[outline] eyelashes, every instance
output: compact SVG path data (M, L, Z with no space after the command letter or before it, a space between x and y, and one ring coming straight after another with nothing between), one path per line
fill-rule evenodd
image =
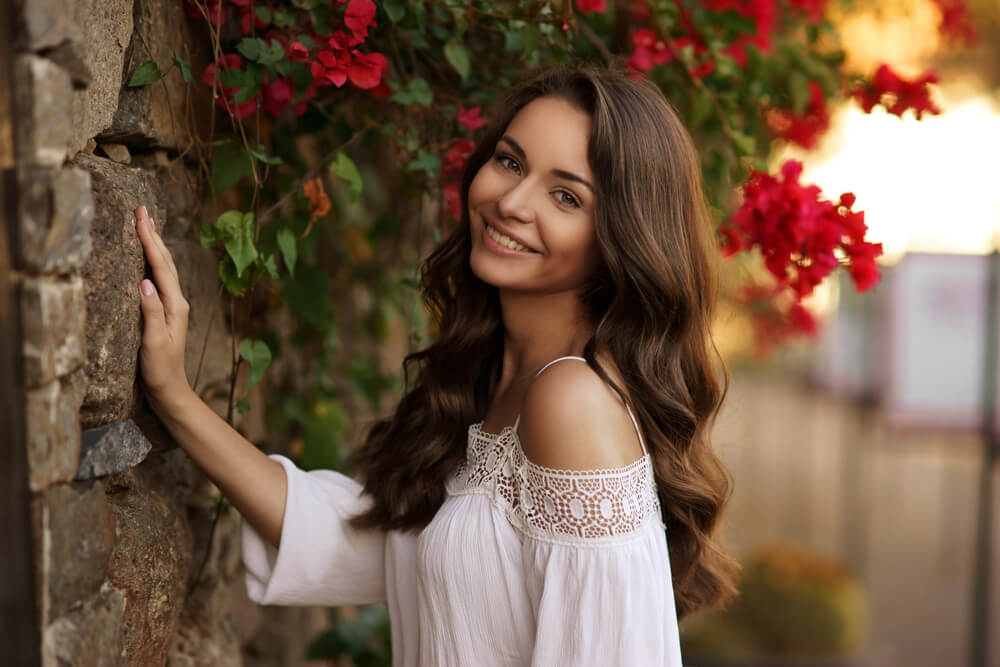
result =
M556 200L558 204L575 208L582 208L582 203L576 195L569 191L564 189L560 189L555 191ZM498 153L494 156L494 160L504 169L511 171L519 175L521 174L521 167L515 158L505 153ZM559 197L564 196L564 198Z

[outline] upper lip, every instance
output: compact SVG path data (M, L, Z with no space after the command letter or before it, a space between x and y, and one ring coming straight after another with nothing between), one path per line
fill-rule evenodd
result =
M489 220L485 220L486 224L495 228L499 232L526 247L537 252L537 250L530 244L520 237L501 225Z

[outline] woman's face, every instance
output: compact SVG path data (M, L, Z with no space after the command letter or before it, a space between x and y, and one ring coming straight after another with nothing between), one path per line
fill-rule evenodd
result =
M485 282L501 289L543 294L577 290L601 263L594 232L595 184L588 160L588 145L591 128L590 116L559 97L542 97L531 102L515 115L491 157L478 171L469 188L471 248L470 262L473 272Z

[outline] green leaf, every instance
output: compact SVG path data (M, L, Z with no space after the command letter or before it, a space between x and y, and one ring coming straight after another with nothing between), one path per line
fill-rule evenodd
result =
M330 166L330 171L334 174L348 182L349 186L348 194L351 202L356 202L360 196L363 186L363 182L360 173L355 164L347 154L341 151Z
M253 212L242 213L237 210L229 210L220 215L215 224L218 238L224 241L225 248L235 267L237 277L241 277L248 266L259 256L254 244L254 216Z
M794 112L799 115L804 113L809 101L809 81L804 73L797 71L792 71L789 75L788 84Z
M193 83L193 76L188 62L175 53L172 59L174 64L179 70L185 83Z
M425 79L419 77L410 81L406 86L395 93L390 99L405 106L416 103L422 106L430 106L433 101L433 94Z
M387 0L381 4L386 14L392 23L398 23L406 15L406 5L398 0Z
M251 368L246 389L249 390L259 382L272 360L272 355L271 351L265 342L261 340L252 340L245 337L239 344L240 356L249 363Z
M151 60L147 60L141 64L133 73L127 85L130 87L138 87L147 85L163 79L163 74L155 62Z
M216 191L222 191L233 187L238 184L240 180L252 177L253 173L249 155L241 144L227 143L217 149L211 164L211 178L213 186Z
M251 409L251 404L247 398L241 398L237 401L236 408L240 414L244 414L248 413Z
M470 67L470 56L466 47L460 43L454 42L450 42L444 45L444 53L447 60L459 74L463 81L468 78Z
M262 264L267 274L273 279L278 279L279 275L275 258L273 254L265 259Z
M329 277L323 269L315 265L303 264L293 279L282 281L282 295L286 303L306 322L315 328L322 331L328 329L333 323L333 313L329 297Z
M756 138L752 136L733 130L731 136L738 149L745 155L753 155L756 150Z
M237 273L235 266L231 258L227 255L220 260L218 268L218 273L220 280L232 296L241 296L252 284L252 272L247 272L241 278Z
M236 47L240 54L247 59L253 61L260 61L268 51L268 47L265 41L261 38L248 36L243 38Z
M433 179L437 179L440 171L440 161L438 157L420 148L418 153L418 157L413 160L407 165L407 169L411 171L423 170Z
M262 162L269 165L279 165L284 163L280 157L270 156L263 152L263 148L258 148L258 149L250 151L253 156Z
M297 259L297 243L295 234L289 228L282 228L277 233L277 243L279 247L284 264L290 275L294 278L294 272Z
M272 12L269 8L261 6L256 6L256 14L259 19L260 20L267 23L271 23L272 19Z
M521 31L521 41L523 49L522 54L522 58L529 56L535 52L538 48L541 40L541 33L536 24L527 24Z

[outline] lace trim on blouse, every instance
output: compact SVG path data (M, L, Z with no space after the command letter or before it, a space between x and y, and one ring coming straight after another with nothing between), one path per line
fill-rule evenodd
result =
M629 464L618 468L587 470L558 470L538 465L529 460L523 451L515 429L507 425L498 435L482 431L482 421L469 426L467 458L456 470L445 486L454 495L475 493L489 495L516 528L535 538L561 543L597 544L627 540L648 520L656 520L663 526L650 458L648 454Z

